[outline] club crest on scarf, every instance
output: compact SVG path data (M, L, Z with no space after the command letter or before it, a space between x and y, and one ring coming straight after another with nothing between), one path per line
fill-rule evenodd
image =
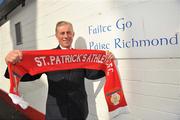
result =
M110 99L113 104L114 105L118 105L120 101L120 95L117 93L113 93L115 94L112 94Z

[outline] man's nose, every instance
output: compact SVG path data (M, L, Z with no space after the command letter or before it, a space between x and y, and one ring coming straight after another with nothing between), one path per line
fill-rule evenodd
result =
M68 33L66 33L65 32L64 37L68 37Z

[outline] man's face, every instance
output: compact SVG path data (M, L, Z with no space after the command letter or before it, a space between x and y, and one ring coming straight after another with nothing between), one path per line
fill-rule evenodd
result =
M71 26L72 25L66 24L65 25L59 26L57 27L56 36L60 45L65 48L70 48L73 40L74 34L73 30Z

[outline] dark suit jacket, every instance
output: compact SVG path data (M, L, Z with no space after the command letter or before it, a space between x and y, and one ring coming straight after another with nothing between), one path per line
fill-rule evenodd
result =
M97 79L102 77L106 75L103 71L99 70L78 69L73 69L75 70L65 70L49 72L44 73L47 75L48 81L49 86L48 95L46 106L46 119L49 120L55 119L58 120L84 120L86 119L88 114L88 110L87 95L85 89L84 78L91 79ZM30 81L35 80L41 77L41 74L36 75L32 76L28 74L26 74L22 79L21 81ZM8 77L8 73L6 70L5 76ZM56 49L60 49L58 46Z

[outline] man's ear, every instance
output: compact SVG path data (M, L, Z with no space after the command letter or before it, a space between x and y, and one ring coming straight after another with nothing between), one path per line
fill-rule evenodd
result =
M58 36L57 32L56 34L55 32L55 36L57 40L59 39Z

